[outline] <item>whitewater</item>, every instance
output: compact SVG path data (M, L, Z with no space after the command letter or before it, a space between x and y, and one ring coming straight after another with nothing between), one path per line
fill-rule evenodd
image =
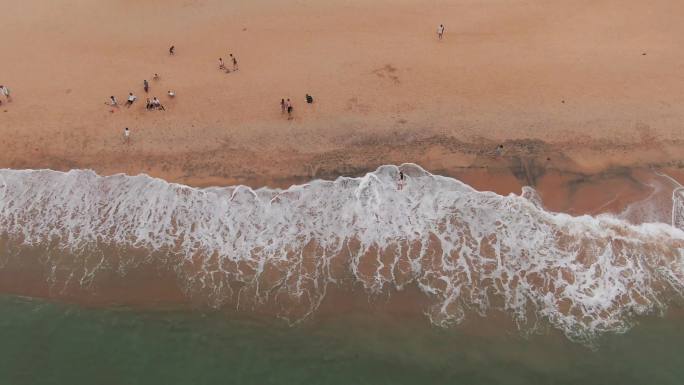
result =
M358 178L341 177L333 181L318 180L284 190L239 186L198 189L143 175L131 176L121 174L103 177L85 169L60 172L45 170L0 170L0 236L4 240L0 266L30 249L40 252L46 279L58 290L71 284L89 288L103 272L122 276L142 265L154 265L173 271L186 294L214 307L234 306L241 311L275 305L278 315L294 323L305 319L316 311L331 285L362 287L372 298L416 285L428 299L425 313L432 323L445 327L459 323L472 314L485 316L492 311L505 311L522 331L534 330L541 323L553 326L573 340L588 341L607 332L625 332L640 315L664 312L671 302L684 296L684 188L675 189L672 196L672 223L632 223L613 215L574 216L546 211L533 188L505 196L474 189L456 179L434 175L411 163L398 166L385 166ZM397 190L398 171L402 170L408 179L403 190Z

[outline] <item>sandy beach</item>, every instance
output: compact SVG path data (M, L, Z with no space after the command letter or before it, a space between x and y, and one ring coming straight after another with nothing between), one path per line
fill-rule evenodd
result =
M433 172L456 177L468 176L476 188L519 192L519 185L539 185L550 172L569 180L617 175L633 168L682 168L683 139L684 30L677 16L684 11L684 5L675 2L599 1L560 2L508 1L384 1L282 1L226 2L214 0L100 2L91 0L1 2L3 11L0 82L12 89L13 101L0 106L0 167L57 169L90 168L101 174L143 173L196 186L239 184L281 187L314 179L361 174L383 164L416 163ZM239 70L228 74L217 69L219 56L227 61L229 52L239 59ZM111 94L122 104L130 91L139 97L133 107L113 109L105 104ZM280 98L292 98L295 118L288 121L280 111ZM145 111L144 99L159 96L167 111ZM439 22L446 25L445 39L438 42L435 31ZM132 130L131 145L121 142L124 126ZM475 176L475 171L493 172L501 177ZM150 80L150 94L143 92L143 79ZM306 92L315 97L313 106L304 102ZM178 94L172 101L165 94L171 88ZM170 45L176 46L176 55L167 54ZM500 157L495 149L504 144Z

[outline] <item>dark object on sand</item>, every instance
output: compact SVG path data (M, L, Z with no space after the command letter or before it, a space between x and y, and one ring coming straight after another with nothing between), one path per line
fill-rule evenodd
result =
M175 45L172 45L169 49L169 53L170 55L174 55L175 53Z
M311 95L307 94L306 95L306 101L308 104L312 104L313 102L313 97Z

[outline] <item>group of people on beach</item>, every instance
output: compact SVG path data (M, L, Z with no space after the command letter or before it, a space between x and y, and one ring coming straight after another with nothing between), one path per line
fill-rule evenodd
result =
M228 73L238 71L238 62L235 56L230 52L228 60L232 68L228 68L222 57L218 57L218 69ZM280 104L282 114L287 114L288 120L292 120L294 108L292 101L288 98L282 98ZM156 96L151 99L147 98L146 105L146 110L166 110L159 100ZM444 24L440 24L437 28L437 36L438 40L442 40L444 36L445 30ZM138 99L131 91L127 99L126 105L129 107ZM403 189L404 183L404 175L401 171L399 174L398 189ZM130 130L126 127L124 131L124 142L130 143ZM149 93L150 87L149 83L146 79L142 82L145 93ZM9 90L0 85L0 93L4 93L9 101ZM307 93L305 99L308 104L313 104L313 97ZM169 55L175 55L175 45L171 45L169 49ZM117 107L117 101L115 97L111 96L110 104ZM169 90L167 94L171 98L175 97L175 91ZM153 79L159 81L159 75L155 73Z
M288 121L289 120L293 119L292 112L293 114L293 105L290 99L288 97L287 99L283 98L280 103L281 109L281 113L283 114L287 113L288 117ZM314 101L313 96L307 93L305 97L305 100L307 104L313 104Z
M233 72L238 70L238 63L236 58L231 52L229 55L229 61L232 65L232 73ZM231 69L228 69L225 64L222 58L220 57L219 56L218 63L219 63L218 68L221 70L225 71L226 73L230 73Z
M156 109L164 111L166 109L165 108L161 103L157 97L156 96L151 100L147 97L146 104L146 109L148 110L152 110ZM168 91L171 92L173 91Z
M161 103L159 99L155 96L151 99L147 97L146 104L146 109L149 110L165 110L165 107ZM139 98L130 91L125 104L127 108L131 107L137 100ZM114 96L110 96L109 105L112 107L118 107L118 99ZM145 93L149 93L150 89L150 84L147 79L143 79L143 89ZM167 95L171 98L175 97L176 93L172 90L167 91ZM158 73L153 74L153 80L157 81L161 78Z
M288 97L286 101L283 97L280 103L281 109L281 113L285 114L286 112L288 116L288 119L292 119L293 106L291 101Z

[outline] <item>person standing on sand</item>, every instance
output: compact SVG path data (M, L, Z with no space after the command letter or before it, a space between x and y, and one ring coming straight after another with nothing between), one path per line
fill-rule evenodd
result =
M124 131L124 142L125 144L129 144L130 142L130 131L128 127L126 127Z
M144 89L145 93L148 93L149 89L149 84L147 80L146 79L143 81Z
M290 120L293 118L292 115L293 110L293 106L289 98L288 97L286 104L287 111L288 115L288 120Z
M280 105L281 107L281 113L283 114L285 113L287 109L285 99L281 99Z
M231 54L229 54L233 65L233 71L237 71L238 69L238 63L235 57Z
M127 99L126 106L129 107L137 100L137 97L131 92L128 97Z
M175 45L172 45L169 49L169 54L171 55L175 55Z
M218 59L219 65L218 69L219 68L221 70L225 70L226 68L222 58L221 58Z
M146 109L149 110L153 108L153 106L151 101L148 97L146 100Z
M160 77L156 72L153 77L153 80L157 81L161 78Z
M110 105L113 107L118 107L118 103L116 98L114 96L110 96Z
M438 40L442 40L445 29L444 25L442 24L440 24L437 29Z

